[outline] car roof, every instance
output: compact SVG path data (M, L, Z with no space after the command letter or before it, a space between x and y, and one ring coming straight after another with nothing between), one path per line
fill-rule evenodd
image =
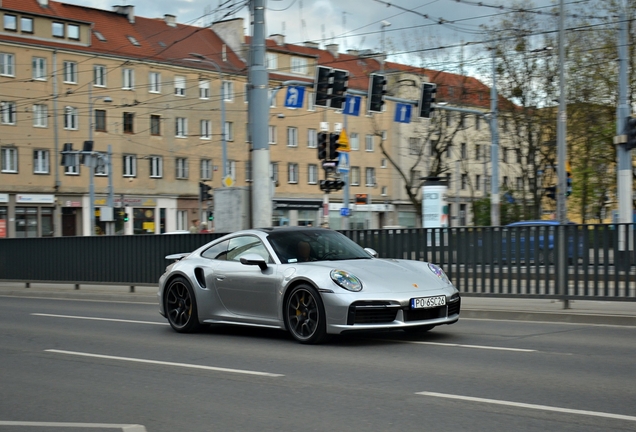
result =
M541 225L560 225L559 221L553 220L530 220L526 221L520 221L511 223L506 226L520 226ZM573 222L566 222L569 224L573 224Z

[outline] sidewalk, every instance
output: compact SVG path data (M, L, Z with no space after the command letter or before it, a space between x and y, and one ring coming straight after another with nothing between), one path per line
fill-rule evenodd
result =
M503 298L462 296L461 318L536 321L579 323L630 326L636 326L636 301L605 301L573 300L569 302L570 309L563 309L563 301L551 299ZM134 293L129 286L86 284L76 289L74 284L32 283L28 289L25 283L13 282L0 282L0 296L35 297L87 300L122 301L157 304L157 286L134 286Z

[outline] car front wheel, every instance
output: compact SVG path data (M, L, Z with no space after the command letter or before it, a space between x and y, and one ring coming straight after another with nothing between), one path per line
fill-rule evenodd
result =
M177 277L170 282L166 290L165 303L165 307L166 315L171 326L176 331L182 333L188 333L196 331L200 326L198 319L196 300L194 294L191 284L183 277Z
M286 327L291 334L298 342L306 344L316 344L324 341L327 337L326 330L326 316L322 300L314 288L306 284L302 284L293 288L286 300L284 314Z

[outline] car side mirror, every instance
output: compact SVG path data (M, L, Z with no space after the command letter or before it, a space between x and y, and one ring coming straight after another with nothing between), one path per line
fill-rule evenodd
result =
M364 248L364 251L374 258L378 258L379 255L378 254L374 249L370 248Z
M250 253L245 255L240 258L240 262L244 265L255 265L259 266L260 269L263 270L267 269L267 265L266 261L263 257L259 255L254 253Z

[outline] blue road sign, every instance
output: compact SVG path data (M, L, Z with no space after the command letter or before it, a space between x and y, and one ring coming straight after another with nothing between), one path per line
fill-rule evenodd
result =
M340 211L340 216L350 216L350 209L348 208L341 208Z
M396 108L394 120L395 122L406 123L410 123L411 119L412 105L408 104L400 103L396 103Z
M286 93L284 106L288 108L303 108L305 88L301 86L289 86Z
M350 169L349 162L349 153L343 152L339 153L338 154L338 164L337 168L338 172L343 173L348 173Z
M362 100L361 96L346 95L345 104L343 108L343 113L347 115L359 116L360 112L361 100Z

